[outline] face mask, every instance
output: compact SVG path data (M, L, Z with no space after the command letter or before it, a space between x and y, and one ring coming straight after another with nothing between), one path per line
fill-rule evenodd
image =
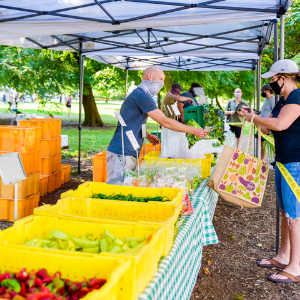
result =
M267 94L264 92L262 92L261 95L264 99L265 98L267 97Z
M162 87L163 87L164 83L164 81L156 81L142 80L141 84L137 87L139 87L144 90L144 92L148 94L148 95L152 97L158 94Z
M284 82L283 85L280 87L278 83L278 82L281 77L282 76L280 76L277 81L273 82L270 83L270 85L275 94L280 95L280 93L284 85Z
M241 97L241 93L237 92L236 91L235 96L236 98L240 98Z

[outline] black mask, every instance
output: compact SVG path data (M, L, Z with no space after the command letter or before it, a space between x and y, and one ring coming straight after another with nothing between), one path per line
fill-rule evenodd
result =
M284 85L284 82L283 85L280 87L278 83L279 79L283 76L280 76L277 81L271 82L270 85L275 94L280 95L280 93Z
M190 89L189 91L194 98L197 96L194 91L195 90Z
M267 94L264 92L262 92L261 95L264 99L265 98L267 97Z

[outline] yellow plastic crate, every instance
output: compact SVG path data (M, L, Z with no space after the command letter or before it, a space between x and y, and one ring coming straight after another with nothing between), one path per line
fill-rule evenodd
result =
M39 185L40 173L38 172L33 174L27 175L26 179L19 182L18 183L18 198L20 199L24 199L31 195L33 195L39 193ZM13 198L14 200L14 184L4 185L2 180L0 177L0 198Z
M38 207L40 198L40 194L38 192L38 194L27 197L29 198L23 199L19 199L18 202L18 219L20 219L30 215L34 213L33 212L34 208ZM13 222L14 220L14 199L0 198L0 220L10 221Z
M210 177L211 173L211 165L213 161L214 155L215 154L205 154L206 158L207 159L175 159L161 158L157 157L162 153L159 151L151 151L146 155L144 156L144 160L149 163L151 163L151 161L156 161L167 162L171 165L173 163L191 162L197 164L201 164L201 175L203 179Z
M145 210L145 204L141 203L123 202L119 201L112 205L111 201L94 199L76 198L65 198L58 201L56 205L46 205L39 207L34 210L34 214L37 215L59 217L69 220L78 220L88 222L99 222L103 224L127 224L131 225L134 223L160 226L166 229L163 238L164 244L163 256L167 255L172 247L173 243L174 227L179 215L181 208L179 205L160 203L148 203Z
M58 253L43 253L36 249L23 250L7 247L0 247L0 257L5 258L0 260L0 268L1 272L9 271L12 272L17 272L24 268L26 268L28 272L32 270L38 271L39 269L44 268L52 275L59 270L62 274L62 278L74 281L83 281L92 278L97 278L106 279L107 281L100 290L95 290L84 297L83 300L122 300L126 299L123 294L127 292L128 279L126 275L130 266L130 261L127 260L109 257L103 257L91 255L83 257L74 252L75 253L69 253L68 256L63 256Z
M176 188L152 188L134 187L113 185L109 185L105 183L95 182L86 182L80 185L79 185L77 190L70 190L66 192L61 194L61 198L74 197L92 198L94 193L100 193L109 195L114 194L122 194L126 195L131 194L136 197L149 197L166 196L172 201L164 202L164 203L181 205L182 197L184 190ZM104 200L108 201L121 202L116 200ZM154 203L152 202L148 202L143 204Z
M126 275L128 278L128 289L123 299L133 300L137 298L147 285L156 272L159 260L163 252L163 239L164 228L156 226L142 225L138 224L130 225L126 225L106 224L76 221L68 221L58 217L36 216L30 216L18 221L11 227L3 230L0 236L0 246L7 246L16 249L22 249L26 250L37 249L33 247L23 246L26 241L35 238L44 238L47 233L52 230L60 230L71 236L80 237L91 233L95 237L100 238L100 234L106 229L110 231L115 236L120 239L126 237L142 237L151 235L152 237L149 243L141 248L137 253L131 254L118 254L102 253L94 256L106 257L123 258L130 259L131 266ZM44 253L58 253L62 256L69 257L70 253L69 251L39 248L38 252ZM86 253L77 253L86 258ZM76 266L76 259L74 263Z

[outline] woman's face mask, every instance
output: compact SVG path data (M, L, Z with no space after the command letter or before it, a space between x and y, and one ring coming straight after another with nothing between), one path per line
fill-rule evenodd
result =
M152 97L158 94L162 87L163 87L164 83L164 81L156 81L142 80L141 84L138 87L142 88L148 95Z
M276 81L270 82L270 85L275 94L280 95L282 89L284 85L284 81L281 87L278 83L279 80L281 80L279 79L284 77L280 76L279 77Z

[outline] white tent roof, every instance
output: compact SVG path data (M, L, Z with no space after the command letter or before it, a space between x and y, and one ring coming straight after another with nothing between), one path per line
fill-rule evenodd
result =
M139 56L139 57L110 56L88 55L89 58L120 68L124 69L137 70L143 70L148 67L153 65L158 66L163 70L168 71L222 71L245 70L253 70L255 66L255 60L244 58L223 58L180 56L172 56L164 57L160 56L152 57Z
M80 51L80 43L84 44L81 52L91 58L123 68L142 69L149 65L158 64L165 70L244 70L253 69L255 62L265 45L269 43L273 33L273 23L269 20L274 19L288 8L293 0L212 0L208 1L198 0L183 1L175 0L171 1L163 0L106 0L102 1L94 0L1 0L0 5L0 44L5 45L44 49L51 49L63 51Z
M284 11L293 0L191 0L187 1L181 0L104 0L34 0L1 0L0 5L0 21L1 25L0 38L27 37L90 32L123 30L144 28L194 25L203 24L224 24L230 22L265 20L275 19L278 13Z

